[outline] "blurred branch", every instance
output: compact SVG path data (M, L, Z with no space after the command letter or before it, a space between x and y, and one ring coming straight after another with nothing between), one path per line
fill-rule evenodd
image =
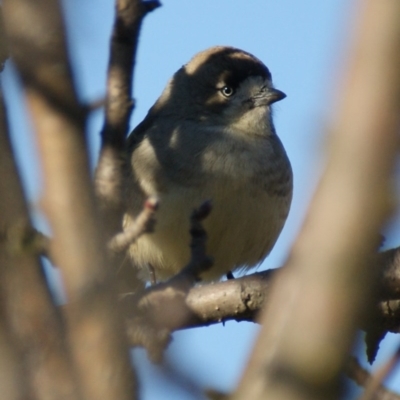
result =
M367 370L363 369L359 362L354 357L350 357L346 369L346 375L351 379L357 384L362 387L366 388L370 386L372 380L374 380L374 376L370 374ZM377 386L376 386L372 397L368 398L371 400L400 400L400 395L397 394L389 390L382 385L380 380ZM360 398L364 399L364 395Z
M67 399L74 400L80 398L72 369L60 318L50 296L36 251L31 251L31 235L27 235L28 230L32 231L27 208L10 143L7 117L1 89L0 91L0 246L0 360L0 385L2 398L8 399L36 398L46 400ZM6 397L7 387L16 394L11 397Z
M1 396L2 400L17 400L30 399L34 397L28 387L27 377L23 373L24 366L20 359L22 358L17 355L16 347L11 338L9 333L6 328L5 316L2 311L5 311L0 309L0 380ZM0 269L5 266L0 262ZM41 397L44 399L49 397Z
M69 302L66 311L69 339L73 359L85 399L106 400L133 400L136 384L132 371L121 318L116 302L114 276L106 263L107 257L89 171L85 138L85 109L78 101L68 60L63 23L59 2L52 0L5 0L3 4L7 31L10 41L11 52L21 77L34 123L44 176L45 195L43 205L54 235L54 261L61 269Z
M0 7L0 73L3 69L5 63L9 56L9 52L8 47L5 30L4 28L3 15L2 7Z
M377 235L392 208L393 200L392 174L398 146L400 83L399 67L400 47L400 2L393 0L382 2L366 0L360 14L360 22L346 86L341 96L339 114L333 130L328 165L313 200L303 228L291 252L287 265L275 278L269 300L261 318L263 326L241 382L232 399L244 399L334 399L339 395L340 377L357 328L372 296L373 275L370 261L377 244Z
M365 387L365 391L359 400L370 400L379 399L378 395L381 394L383 395L382 390L382 385L384 381L393 371L399 361L400 351L399 347L392 356L373 374L370 378L367 383ZM398 395L397 398L400 398Z
M3 228L0 232L0 240L6 241L8 246L14 251L19 251L28 253L34 255L47 256L50 260L50 249L51 239L37 230L32 225L25 223L27 222L23 219L15 221L12 225Z

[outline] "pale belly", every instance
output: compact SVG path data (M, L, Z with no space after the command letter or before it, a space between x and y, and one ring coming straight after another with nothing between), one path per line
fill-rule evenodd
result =
M246 269L256 265L263 260L272 248L285 222L290 206L290 196L269 195L266 191L259 187L243 188L235 188L231 185L220 183L208 186L203 192L193 188L181 188L172 191L168 194L160 195L160 207L156 214L157 221L154 233L142 235L130 250L134 262L146 273L147 265L151 264L155 271L157 280L163 280L170 277L180 271L190 261L190 216L194 208L198 207L205 200L212 200L213 208L211 214L204 222L204 226L208 235L207 246L207 254L213 258L214 263L210 270L201 275L204 280L212 280L217 279L228 272L241 268Z

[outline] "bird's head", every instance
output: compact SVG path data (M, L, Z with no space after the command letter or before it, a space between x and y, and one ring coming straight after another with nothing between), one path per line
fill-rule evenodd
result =
M165 114L173 114L178 117L200 121L221 127L234 127L240 130L249 131L253 125L257 126L261 124L272 125L270 105L286 97L284 93L273 87L270 71L261 61L252 55L237 48L216 46L199 53L175 73L155 106L156 111Z

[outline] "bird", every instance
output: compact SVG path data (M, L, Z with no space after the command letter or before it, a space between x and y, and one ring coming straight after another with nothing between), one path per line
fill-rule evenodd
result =
M285 98L285 94L273 86L270 70L260 60L248 52L230 46L215 46L198 53L175 73L144 119L127 138L126 149L128 163L127 204L124 226L129 227L142 209L144 200L152 196L159 200L154 232L142 234L129 248L129 253L142 278L149 281L149 271L153 270L157 281L163 281L179 273L190 260L190 214L206 200L212 200L212 212L203 223L207 236L206 251L213 260L213 267L201 274L201 280L214 281L231 272L245 271L260 264L271 251L286 221L292 200L293 176L290 161L274 127L271 105Z

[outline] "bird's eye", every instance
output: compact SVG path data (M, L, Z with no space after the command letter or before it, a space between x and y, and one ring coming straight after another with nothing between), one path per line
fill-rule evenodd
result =
M223 95L223 96L227 97L231 97L235 92L233 88L229 86L225 86L221 89L220 90Z

